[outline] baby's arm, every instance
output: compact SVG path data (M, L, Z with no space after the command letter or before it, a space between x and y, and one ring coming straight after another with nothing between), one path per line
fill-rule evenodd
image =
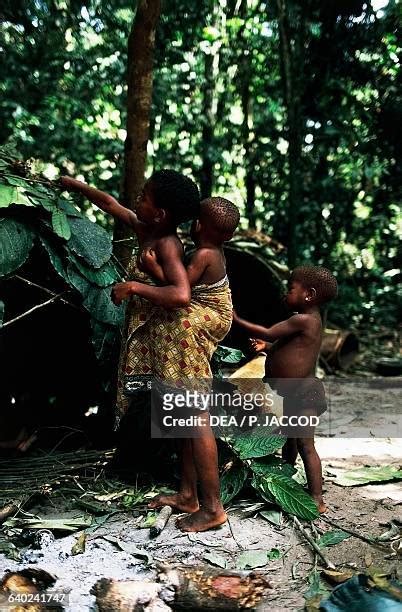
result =
M204 249L199 249L194 252L188 265L186 269L190 286L191 287L195 286L207 269L210 264L210 260L208 255L208 251Z
M144 249L140 257L141 266L156 280L163 284L168 284L166 278L164 271L158 260L154 249Z
M59 179L61 184L68 191L78 192L82 194L94 204L107 213L120 220L124 223L134 228L137 233L141 233L141 226L143 225L137 218L136 214L131 210L122 205L112 196L71 177L63 176Z
M187 274L182 262L182 250L180 244L172 240L165 240L160 243L158 255L163 269L167 284L166 286L158 287L135 281L116 284L112 292L113 300L115 304L120 304L123 300L128 298L132 295L137 295L150 301L156 305L166 308L177 308L188 306L190 302L191 296L190 288Z
M192 257L190 262L186 269L190 286L193 287L203 275L209 265L209 260L207 251L200 249L202 250L196 250ZM161 283L167 284L166 276L162 267L158 262L155 251L152 249L144 251L141 260L149 273Z
M233 321L244 329L253 336L260 338L264 340L272 341L289 336L304 330L307 324L306 315L297 314L292 316L288 319L274 325L269 328L254 324L239 317L235 311L233 313Z

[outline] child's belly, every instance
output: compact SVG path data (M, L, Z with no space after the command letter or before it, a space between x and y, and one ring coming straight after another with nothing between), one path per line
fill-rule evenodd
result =
M304 378L315 374L315 358L313 361L293 348L291 349L287 347L281 347L275 350L268 351L265 364L265 375L270 378Z

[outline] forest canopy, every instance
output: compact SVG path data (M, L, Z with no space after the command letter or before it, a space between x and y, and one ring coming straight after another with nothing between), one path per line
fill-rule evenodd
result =
M154 69L154 84L147 175L155 168L171 167L193 176L200 186L203 195L222 194L241 206L243 227L261 230L287 246L283 261L291 266L305 262L327 265L337 274L341 287L340 296L329 315L338 324L394 325L402 303L398 288L401 264L398 248L402 231L397 125L401 125L400 70L397 30L400 23L400 5L394 0L349 0L320 2L316 0L230 0L180 1L180 5L164 0L157 30ZM1 9L0 47L4 59L0 66L0 144L13 142L25 160L33 157L36 169L50 179L62 172L82 178L118 197L122 177L126 119L127 41L135 14L135 3L123 0L7 1ZM107 227L108 222L100 211L88 206L87 216Z

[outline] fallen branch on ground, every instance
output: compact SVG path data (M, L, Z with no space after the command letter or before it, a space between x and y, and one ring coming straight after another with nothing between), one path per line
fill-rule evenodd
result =
M294 518L294 523L308 543L309 543L311 547L317 554L322 560L325 564L327 568L334 570L336 569L336 566L329 560L327 558L317 544L313 539L307 532L300 522L296 517L292 517Z
M173 509L169 506L164 506L160 512L154 523L150 528L150 537L156 537L160 535L160 534L166 526L169 519L172 514Z

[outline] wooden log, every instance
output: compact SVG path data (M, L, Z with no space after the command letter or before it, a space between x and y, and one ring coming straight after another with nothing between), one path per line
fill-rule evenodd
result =
M167 580L167 584L176 585L175 609L190 610L218 610L233 611L255 608L271 587L268 581L261 574L254 572L239 572L228 570L217 569L207 566L181 566L168 570L159 576L160 580Z
M156 582L138 581L140 580L120 581L102 579L95 584L91 591L96 597L96 601L100 612L133 612L170 610L170 605L176 610L188 610L192 612L204 610L216 611L221 610L229 612L256 608L267 594L271 586L263 575L253 572L239 572L214 568L207 566L183 566L171 567L161 566Z
M147 611L170 612L171 608L158 596L163 586L155 582L151 582L140 580L117 581L112 579L101 578L92 588L90 592L96 596L96 601L99 612L138 612Z
M168 506L164 506L160 512L154 524L150 528L150 537L157 537L163 530L166 526L169 519L172 514L172 507Z

